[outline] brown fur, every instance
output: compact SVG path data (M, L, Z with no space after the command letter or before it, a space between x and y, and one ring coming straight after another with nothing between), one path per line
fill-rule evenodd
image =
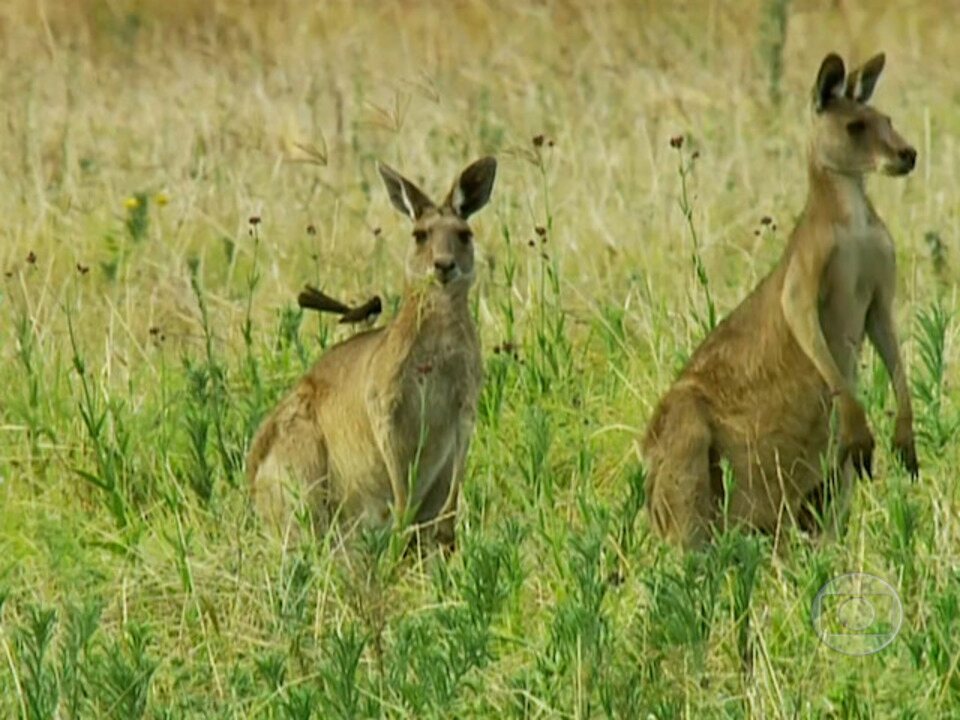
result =
M298 497L309 507L317 532L325 532L336 518L344 529L357 523L381 527L405 515L419 528L430 525L436 537L445 544L453 544L456 508L482 380L482 367L478 336L467 303L474 272L473 240L466 219L488 201L497 165L492 158L481 159L462 172L445 202L438 207L412 183L382 164L380 171L395 206L414 220L414 239L406 267L406 287L400 312L388 326L359 334L329 349L265 420L254 438L247 460L247 472L255 508L267 522L295 532L291 521Z
M890 235L863 190L863 175L877 170L896 175L907 174L915 164L916 152L893 130L888 118L866 104L884 62L881 54L845 77L842 59L830 54L824 61L814 87L812 140L809 155L808 201L779 262L739 306L708 335L654 411L642 445L648 469L647 505L654 530L665 539L689 548L708 542L724 501L720 458L729 462L735 482L726 503L728 522L774 533L795 522L813 532L805 502L823 500L827 477L838 478L842 493L848 489L853 469L871 474L874 441L856 394L857 360L865 334L873 342L892 379L898 404L894 447L912 474L917 472L910 401L892 310L895 281L894 247ZM831 437L830 417L835 402L838 410L839 438Z

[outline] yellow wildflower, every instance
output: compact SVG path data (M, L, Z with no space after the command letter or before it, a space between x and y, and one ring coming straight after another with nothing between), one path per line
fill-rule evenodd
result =
M155 197L155 202L157 206L161 207L166 205L169 201L169 197L166 193L160 192Z
M140 202L138 198L133 196L125 198L124 205L129 210L133 210L138 207Z

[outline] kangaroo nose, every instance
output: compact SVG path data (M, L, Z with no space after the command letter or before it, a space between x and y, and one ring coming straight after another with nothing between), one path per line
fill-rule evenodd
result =
M917 152L913 147L901 149L898 154L901 160L912 169L916 163Z
M440 257L434 259L434 265L437 279L442 283L446 283L453 278L456 267L456 263L452 257Z

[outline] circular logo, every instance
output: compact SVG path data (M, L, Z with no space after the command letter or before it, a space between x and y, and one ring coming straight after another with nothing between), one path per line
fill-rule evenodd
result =
M903 608L897 592L890 584L878 577L864 573L850 573L831 579L818 592L812 603L811 614L813 626L822 642L835 651L852 656L861 656L876 653L891 643L899 631L903 620Z

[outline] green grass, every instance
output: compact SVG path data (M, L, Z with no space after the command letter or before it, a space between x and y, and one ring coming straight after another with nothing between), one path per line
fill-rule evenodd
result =
M818 10L778 1L689 5L609 2L590 12L573 3L325 3L319 15L295 3L117 2L37 3L13 0L1 8L0 281L0 718L451 718L931 718L960 716L960 535L958 531L957 206L955 39L936 2L871 13L844 3ZM897 310L913 393L922 477L913 484L892 459L894 396L878 358L865 351L860 386L877 440L876 481L858 484L849 526L838 543L818 549L796 536L776 555L767 540L730 532L704 553L682 556L651 537L643 508L644 471L635 446L653 406L708 328L733 307L775 261L804 199L805 103L821 56L833 48L859 59L884 49L889 63L874 98L921 154L911 178L871 180L871 196L896 239L900 266ZM405 557L396 538L370 534L345 556L332 554L324 542L288 549L263 534L249 506L242 462L261 417L323 350L352 331L296 308L296 291L310 281L351 302L382 294L387 319L396 310L409 231L375 176L380 156L438 197L464 163L487 152L501 163L491 205L476 217L479 277L472 299L484 346L486 377L461 505L455 556ZM873 573L897 588L904 619L896 640L875 656L849 657L822 645L811 624L810 607L825 581L856 571Z

